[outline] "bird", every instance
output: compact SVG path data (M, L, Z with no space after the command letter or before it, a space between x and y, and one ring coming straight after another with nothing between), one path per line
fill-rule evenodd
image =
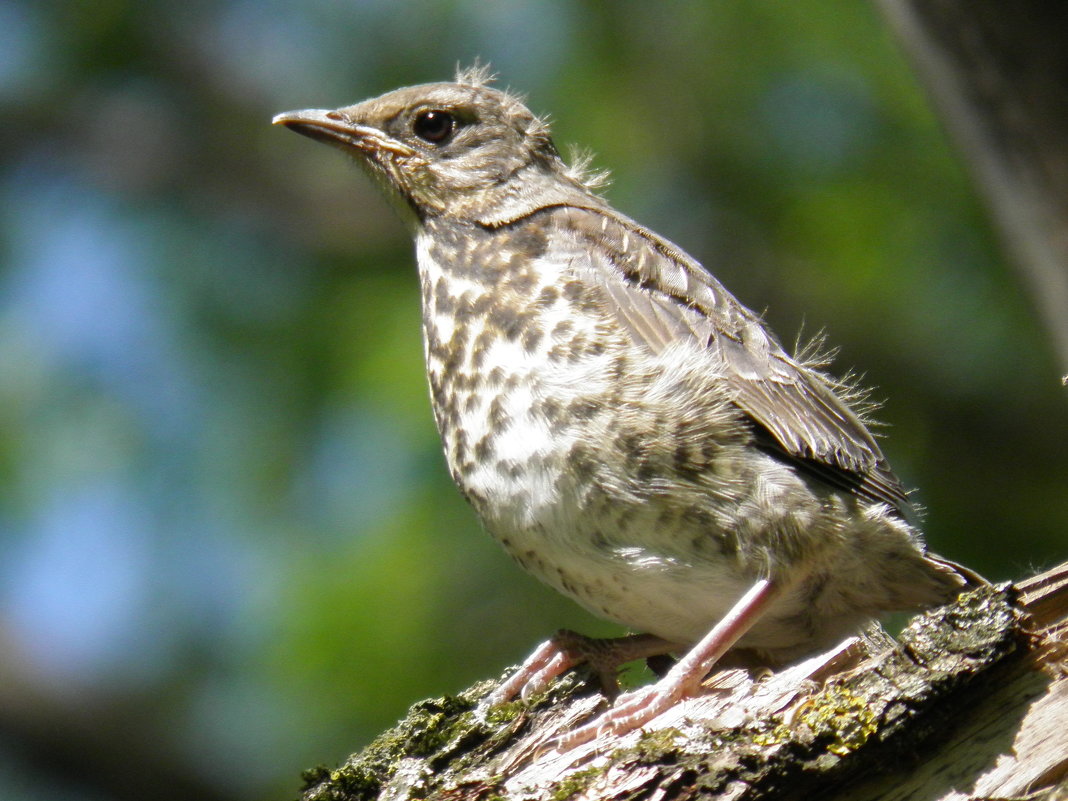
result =
M604 641L562 630L545 642L490 697L491 704L533 695L571 667L587 661L613 696L615 670L624 661L670 654L678 658L655 683L629 691L593 720L558 739L564 749L604 734L633 731L692 694L726 653L753 653L766 665L781 665L834 644L887 612L921 610L947 602L982 577L926 550L912 501L875 441L853 386L828 374L825 360L804 352L791 354L763 321L685 250L612 208L585 159L562 159L545 119L533 114L518 95L495 87L488 67L460 69L453 81L405 87L347 107L282 112L272 122L347 152L387 192L413 232L421 295L423 340L431 403L450 474L486 529L525 570L593 612L637 633Z

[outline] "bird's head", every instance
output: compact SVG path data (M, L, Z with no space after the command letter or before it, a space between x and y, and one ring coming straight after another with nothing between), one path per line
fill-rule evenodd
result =
M354 155L373 176L415 213L418 220L441 215L492 226L505 224L550 204L601 205L587 180L563 163L551 139L548 126L513 95L493 88L477 76L453 83L432 83L400 89L354 105L331 110L306 110L281 113L273 121L304 135L331 144Z

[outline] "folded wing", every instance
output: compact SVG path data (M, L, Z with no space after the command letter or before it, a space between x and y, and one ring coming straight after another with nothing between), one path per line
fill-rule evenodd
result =
M562 215L558 223L570 227L580 240L579 257L571 264L603 288L610 311L634 340L656 353L685 337L702 342L708 355L710 371L722 375L733 401L753 423L758 444L832 486L892 507L908 518L914 513L903 487L860 418L833 390L831 379L793 359L754 313L744 307L709 273L675 246L625 217L601 210L568 208L555 210Z

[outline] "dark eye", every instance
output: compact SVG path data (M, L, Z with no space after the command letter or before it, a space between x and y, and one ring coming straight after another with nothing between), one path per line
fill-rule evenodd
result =
M456 127L456 121L451 113L440 110L429 110L418 113L413 122L413 131L420 138L432 144L442 144L452 136Z

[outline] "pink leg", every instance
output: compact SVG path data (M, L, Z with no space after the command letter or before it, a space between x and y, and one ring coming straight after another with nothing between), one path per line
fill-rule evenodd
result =
M576 664L573 658L558 646L555 640L551 638L540 645L525 661L508 680L501 684L487 699L490 707L510 700L518 694L523 701L545 688L555 678Z
M491 694L487 700L490 706L508 701L517 695L524 701L546 688L552 680L576 665L588 663L599 678L606 696L613 698L618 690L615 680L615 673L619 666L628 661L681 650L685 647L648 634L600 640L584 636L571 631L562 630L540 645L514 674Z
M734 645L759 619L781 592L781 588L770 580L763 579L756 582L723 618L660 680L654 684L634 691L622 697L616 705L590 723L561 736L555 743L556 750L564 751L589 741L603 733L621 734L638 728L667 710L682 698L695 693L705 677L720 657Z

